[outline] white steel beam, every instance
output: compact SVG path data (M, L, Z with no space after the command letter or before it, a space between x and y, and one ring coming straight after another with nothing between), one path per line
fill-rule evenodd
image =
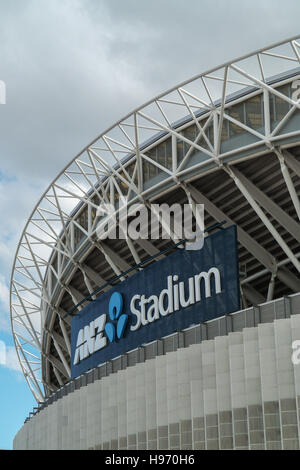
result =
M240 182L240 186L242 185L245 189L247 194L248 194L275 219L279 222L281 226L285 227L288 232L300 243L300 235L299 224L291 217L277 204L269 197L265 194L237 169L236 167L230 166L229 168L235 182ZM244 194L246 192L243 190Z
M300 163L291 152L285 149L286 150L282 150L283 156L284 154L286 164L290 167L299 178L300 176Z
M69 380L71 377L71 372L68 361L67 360L64 355L62 350L60 346L56 340L56 339L53 338L53 342L56 350L63 364L68 375Z
M96 298L96 297L93 293L95 289L94 290L90 280L85 271L79 263L77 263L77 265L83 276L84 282L90 294L92 299L95 300Z
M64 349L67 353L68 351L68 349L64 339L61 335L54 330L51 331L45 328L45 332L46 332L52 337L53 341L57 341L55 342L60 345L60 347Z
M278 279L279 279L292 290L296 293L300 291L300 279L294 275L291 271L284 267L279 268L277 274Z
M261 262L260 263L273 273L276 273L277 267L277 263L275 258L249 235L241 227L237 225L237 233L239 242L257 259ZM185 185L191 194L195 201L200 204L204 204L204 209L218 222L226 221L226 225L231 225L236 223L231 219L208 199L197 189L191 184L183 185L185 189Z
M67 286L63 286L65 289L70 295L72 299L74 304L76 305L78 304L85 299L85 296L75 288L73 286L69 285ZM77 307L80 310L84 307L81 305Z
M158 254L160 250L154 246L155 245L148 240L146 239L137 239L136 242L145 252L151 256L153 256L158 255ZM156 259L160 259L164 257L165 257L165 255L161 255Z
M282 174L284 179L293 203L299 220L300 222L300 204L298 196L292 180L289 171L285 162L285 158L282 154L281 152L276 149L274 149L275 152L279 160Z
M97 287L101 287L102 285L107 284L107 281L97 272L85 263L81 263L81 266L84 271L89 278ZM111 285L109 284L107 288L108 289L109 289Z
M252 195L249 191L250 187L254 194L256 191L256 198L257 196L256 188L251 182L251 185L247 184L248 180L242 176L242 182L239 175L243 176L235 169L234 170L230 167L227 167L227 171L233 179L236 185L252 207L274 238L291 261L300 273L300 264L296 257L273 225L270 221L257 203ZM246 181L248 188L243 184ZM273 209L268 205L269 211ZM286 214L283 213L284 219ZM291 218L287 216L289 219ZM289 229L290 232L290 226Z
M57 358L50 354L49 355L45 355L50 363L51 363L53 367L57 369L60 373L64 375L67 380L68 378L69 380L70 376L65 368L65 367L62 362L60 362Z
M109 257L110 260L116 265L120 268L121 271L125 271L131 268L131 266L105 243L101 241L98 242L95 242L95 244L105 256Z
M59 372L56 367L53 366L53 371L56 378L61 388L64 384L64 382ZM55 386L55 385L51 383L52 387L54 387L55 391L59 388Z

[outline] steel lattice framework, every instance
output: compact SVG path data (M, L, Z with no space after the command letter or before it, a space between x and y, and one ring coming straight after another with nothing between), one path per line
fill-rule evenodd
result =
M273 45L193 77L134 110L100 135L77 155L51 183L34 208L21 236L13 266L10 291L12 331L19 360L29 386L38 402L70 379L70 317L67 313L97 287L106 286L110 279L159 251L162 245L149 240L100 241L96 235L98 220L96 212L100 202L113 203L117 212L125 201L149 203L153 200L178 201L192 200L205 205L206 223L225 220L227 224L237 223L242 295L245 307L272 299L276 295L300 291L299 272L300 217L299 188L300 164L297 151L300 140L300 127L288 127L289 122L298 116L300 104L295 94L290 95L279 88L292 81L295 85L300 77L300 39L293 39ZM246 101L261 107L261 113L255 113L240 106ZM273 106L284 110L275 121ZM236 143L230 147L230 135L234 136ZM158 147L165 152L160 159Z

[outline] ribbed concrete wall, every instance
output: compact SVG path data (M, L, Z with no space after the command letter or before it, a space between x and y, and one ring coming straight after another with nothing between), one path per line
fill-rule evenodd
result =
M300 314L249 328L171 352L112 374L67 395L42 410L22 427L14 441L14 449L219 449L298 449L300 432L298 408L300 404L300 366L294 366L291 360L293 340L300 339Z

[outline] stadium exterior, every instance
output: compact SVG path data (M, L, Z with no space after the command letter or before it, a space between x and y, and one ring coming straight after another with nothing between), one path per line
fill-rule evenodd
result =
M11 280L11 320L16 349L25 378L38 404L14 439L14 449L300 449L300 367L292 362L292 342L300 339L300 203L300 38L293 39L265 48L194 77L155 98L126 116L98 137L67 165L50 185L34 208L22 234L15 258ZM140 276L144 266L159 263L173 252L178 239L174 229L171 239L99 239L99 204L106 202L114 205L117 214L125 200L129 206L138 202L150 207L151 203L204 204L205 222L209 236L231 226L236 226L241 307L237 310L174 332L99 364L77 377L71 375L71 320L116 286L120 286L133 275Z

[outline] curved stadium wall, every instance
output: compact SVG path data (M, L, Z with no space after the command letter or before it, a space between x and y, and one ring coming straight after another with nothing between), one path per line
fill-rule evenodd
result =
M292 342L299 338L300 288L299 176L300 114L300 45L296 37L194 77L145 104L107 130L81 152L52 182L34 209L23 232L16 254L11 281L11 319L16 348L23 372L38 404L15 438L14 448L190 449L243 448L261 449L299 448L298 389L300 385L298 367L291 362ZM96 211L103 201L112 203L117 214L126 200L128 206L141 201L148 207L152 203L204 204L205 227L211 228L207 239L223 227L236 225L241 309L212 320L196 324L150 342L93 367L78 377L73 377L71 369L71 318L85 313L91 304L141 271L173 253L178 239L174 230L170 239L98 239L99 227L106 219Z

